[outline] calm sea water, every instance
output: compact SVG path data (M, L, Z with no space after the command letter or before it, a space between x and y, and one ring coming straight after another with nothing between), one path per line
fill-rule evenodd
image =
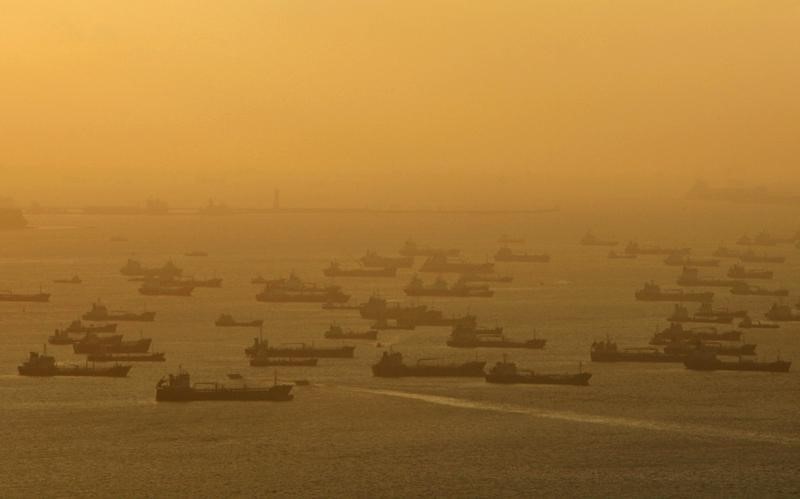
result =
M781 236L800 228L797 209L661 202L651 205L622 201L536 216L302 215L219 217L172 216L147 218L64 216L32 217L36 230L0 233L0 287L22 292L44 289L53 293L50 304L0 304L0 496L205 497L235 496L394 497L439 496L800 496L800 364L787 374L688 371L681 365L593 364L588 360L591 341L610 335L621 345L645 345L655 329L663 326L671 305L636 303L632 293L648 278L672 285L679 271L653 256L625 262L606 259L607 249L582 247L576 242L589 227L601 236L691 247L704 256L721 243L764 229ZM368 326L355 312L326 312L317 305L258 303L254 297L259 288L248 283L256 274L277 278L293 270L309 281L326 282L320 271L332 257L347 262L372 249L392 255L409 235L421 242L462 248L468 257L479 261L493 254L502 233L526 237L525 249L552 253L552 264L502 264L498 270L514 274L514 283L497 285L495 298L422 300L451 314L475 313L485 325L504 325L509 336L548 338L546 350L509 352L516 363L542 371L576 371L579 364L594 374L590 387L494 386L471 379L375 379L368 370L382 350L372 342L357 342L355 360L322 359L316 368L281 368L276 375L283 380L310 379L312 386L295 388L295 402L280 404L205 403L155 404L155 383L181 364L198 381L218 381L235 371L253 383L270 383L274 370L249 367L242 349L252 341L253 329L214 328L213 320L224 311L243 319L264 318L266 336L273 342L324 342L323 333L332 320L358 329ZM155 323L121 323L120 330L130 337L152 336L156 350L167 352L167 363L135 365L127 379L34 379L17 376L15 367L55 329L78 317L98 298L113 308L157 311ZM144 297L118 271L129 256L154 266L171 257L192 276L224 278L223 289L197 289L192 298ZM380 341L413 358L500 360L502 350L464 350L445 347L445 328L419 328L414 331L381 333ZM762 357L800 360L800 323L746 334ZM375 292L397 299L414 271L405 271L396 279L338 279L359 303ZM767 250L789 256L770 285L789 287L796 303L800 289L800 251L790 245ZM717 305L748 308L757 316L767 310L771 298L735 297L717 289ZM63 362L80 362L66 346L47 349ZM52 280L80 274L83 285L52 285ZM188 258L182 254L197 249L210 252L207 258ZM128 242L109 242L111 236L127 236Z

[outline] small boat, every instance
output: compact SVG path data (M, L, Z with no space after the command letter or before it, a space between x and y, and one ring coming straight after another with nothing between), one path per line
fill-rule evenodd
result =
M83 283L79 276L75 275L73 277L64 279L56 279L52 282L59 284L79 284Z

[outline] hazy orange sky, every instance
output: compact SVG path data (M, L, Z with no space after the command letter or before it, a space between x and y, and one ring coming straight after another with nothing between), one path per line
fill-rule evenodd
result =
M141 201L149 195L159 195L176 204L193 204L212 196L233 204L269 203L275 186L292 205L358 205L535 206L580 195L679 194L699 176L719 184L763 183L800 192L800 1L675 0L335 1L316 0L230 1L0 0L0 193L26 205L31 201L80 204Z

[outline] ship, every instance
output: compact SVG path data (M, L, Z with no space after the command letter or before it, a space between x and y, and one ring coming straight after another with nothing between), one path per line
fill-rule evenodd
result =
M327 310L360 310L361 305L357 305L345 303L329 303L327 302L322 304L322 309Z
M665 248L657 246L649 246L641 245L635 242L629 242L625 249L625 254L646 255L665 255L667 256L675 254L686 254L690 253L690 249L686 248Z
M800 203L800 196L784 193L772 192L764 186L744 187L711 187L707 182L700 180L692 187L687 194L687 199L694 200L725 202L735 203L774 204L780 204L791 205Z
M379 361L372 366L373 375L377 377L485 377L484 371L485 361L470 361L458 364L444 364L437 361L440 359L419 359L415 365L404 364L402 356L399 352L390 352L384 351Z
M252 387L244 384L240 387L228 387L219 383L198 383L191 385L189 372L180 370L177 374L162 378L156 386L156 401L161 402L217 401L289 401L293 399L291 392L293 385L289 384L277 384L277 379L272 386L264 387Z
M346 294L342 291L341 287L333 285L325 286L320 286L302 281L296 274L291 273L288 279L268 280L265 284L263 291L256 296L256 300L264 302L282 302L286 303L293 302L316 303L344 303L350 300L350 295Z
M773 279L774 272L770 270L757 268L752 268L748 269L741 265L736 264L728 269L727 276L729 277L739 279Z
M15 293L12 291L0 291L0 301L11 302L37 302L41 303L49 301L51 295L48 293L41 293L43 292L28 294L23 294Z
M546 263L550 261L550 256L546 254L515 253L508 247L502 247L495 253L494 257L495 261L506 262L533 263Z
M304 343L293 343L277 346L270 346L266 340L255 338L253 345L245 349L246 356L255 357L263 356L268 357L276 357L293 358L297 357L314 358L353 358L354 354L355 346L318 347L313 345L307 345Z
M318 363L318 358L278 358L262 356L250 358L249 365L253 367L315 367Z
M437 254L429 257L418 270L421 272L430 272L445 273L450 272L454 273L487 272L492 272L494 269L494 264L490 262L482 263L476 263L450 259L446 256Z
M794 235L787 237L774 237L768 233L763 231L752 237L746 235L742 236L737 242L737 244L747 246L773 246L781 244L790 244L796 242L800 237L800 233L795 233Z
M259 275L251 279L251 284L256 284L260 285L267 284L268 280L262 276L260 275Z
M664 261L665 264L671 266L698 267L715 267L719 265L720 261L719 259L704 259L694 258L682 253L675 253L668 256Z
M713 300L714 292L689 292L682 289L663 289L652 281L645 283L643 289L635 291L635 299L642 301L662 301L685 302L710 302Z
M500 275L493 273L478 273L472 272L470 273L464 273L459 276L459 281L466 283L476 282L481 283L488 283L492 282L503 283L509 283L513 281L513 276L509 275Z
M503 361L495 364L485 376L486 381L490 383L507 384L537 384L560 385L588 386L591 373L581 372L574 374L548 374L538 373L532 370L518 368L515 363L506 361L505 355Z
M772 322L763 321L757 320L753 320L748 317L743 318L738 325L738 327L746 329L776 329L781 328L779 324Z
M193 277L187 278L163 278L157 277L153 278L149 277L132 279L130 280L142 280L146 283L152 284L165 287L186 287L209 288L218 288L222 287L222 279L218 278L198 279Z
M79 284L83 283L79 276L75 275L74 276L70 278L58 279L53 280L54 283L59 284Z
M207 257L208 253L204 251L198 250L193 250L195 251L191 251L184 253L184 256L191 257Z
M165 362L165 354L163 353L126 354L115 354L103 352L89 353L86 359L90 362Z
M706 316L690 315L688 309L684 306L680 304L675 304L673 313L666 319L669 321L675 323L681 323L685 322L698 323L729 324L733 321L733 316L729 315L714 315Z
M161 268L148 268L143 266L138 260L128 259L125 265L120 270L120 274L128 276L141 276L158 277L164 279L176 278L181 276L183 271L175 265L173 261L169 259Z
M323 270L324 275L328 277L395 277L397 272L397 267L373 268L364 267L362 268L344 268L336 261L331 261L328 267Z
M692 370L711 371L719 370L742 371L788 372L792 362L784 361L779 359L771 362L766 362L748 359L740 357L735 361L723 360L719 359L716 354L708 352L699 352L689 356L684 361L685 367Z
M73 320L64 330L65 332L70 333L114 333L117 329L117 323L99 324L83 324L81 320Z
M502 328L496 328L482 329L469 325L460 325L454 327L447 341L447 345L451 347L470 348L481 347L504 348L541 349L545 347L546 339L534 338L522 341L509 339L504 336Z
M681 273L676 282L679 286L696 287L726 287L731 288L736 286L742 284L742 281L737 280L713 278L705 278L701 277L698 269L690 267L683 267L682 273Z
M502 234L498 239L498 243L502 245L515 244L525 244L525 239L520 237L514 237L507 234Z
M789 305L773 303L769 311L765 313L765 317L773 321L789 322L792 321L800 321L800 313L795 313Z
M735 250L730 249L724 246L719 246L712 254L712 256L720 258L741 258L743 252Z
M93 303L90 311L83 314L82 319L89 321L127 321L150 322L155 320L155 312L145 312L137 313L122 311L109 311L107 307L100 303Z
M653 362L657 363L668 362L682 362L686 355L670 354L664 353L656 348L650 347L643 347L619 349L616 343L609 340L594 342L591 347L590 355L592 362Z
M416 324L412 322L405 321L401 319L397 319L391 320L384 318L380 318L375 321L370 327L373 329L380 331L391 330L412 330L416 329Z
M407 305L395 302L389 302L384 298L373 294L367 301L359 307L360 314L362 318L375 320L380 318L389 319L398 319L406 317L416 317L427 312L429 308L425 305Z
M333 323L324 334L324 337L328 339L352 339L377 340L378 330L372 329L365 331L360 331L344 330L340 325Z
M53 335L48 338L48 343L55 345L71 345L80 341L87 335L85 334L81 337L76 337L75 334L81 334L79 333L72 333L66 330L60 330L56 329ZM98 340L111 344L120 342L122 338L122 334L114 334L116 335L102 336L97 336Z
M743 309L739 310L731 310L727 308L720 308L714 309L711 302L704 302L699 305L698 309L694 314L699 317L718 316L729 316L735 318L743 318L748 316L748 311Z
M665 329L656 333L650 341L650 345L667 345L676 342L724 341L729 342L736 342L741 340L742 335L740 331L733 330L722 332L713 327L699 327L688 329L684 328L682 324L673 322Z
M620 243L618 241L610 240L604 240L599 238L589 231L580 239L580 244L586 246L603 246L607 247L616 246Z
M428 296L451 297L468 297L472 298L479 297L492 297L495 293L486 285L471 285L458 281L452 286L448 285L447 281L439 277L432 285L425 285L423 281L418 276L414 276L406 287L403 289L406 295L411 296Z
M151 296L190 296L195 288L191 286L162 286L157 284L153 284L145 282L138 290L139 293L144 295Z
M64 365L56 363L55 358L46 354L46 349L45 353L41 354L37 352L30 352L29 357L25 362L18 367L18 374L25 376L45 377L58 376L78 376L101 377L126 377L131 368L131 365L125 365L103 366L99 367L87 364L83 366L75 365Z
M365 255L359 259L360 263L365 267L386 268L411 268L414 263L414 256L401 256L397 257L391 256L382 256L373 251L368 251Z
M630 254L631 253L619 253L613 250L608 253L608 258L611 259L635 259L639 256L638 255L634 253Z
M731 289L731 293L736 295L759 296L763 296L784 297L789 295L788 289L768 289L742 282Z
M7 207L0 207L0 230L13 230L24 229L28 227L28 223L21 210Z
M141 338L137 340L127 341L109 341L91 334L87 334L83 339L72 344L74 353L79 354L95 354L99 353L108 354L118 354L147 353L151 345L152 339L148 338Z
M738 356L745 355L755 355L756 344L733 344L729 343L700 341L695 340L693 341L676 341L665 345L663 350L666 354L689 355L698 351L709 352L721 355L734 355Z
M222 314L215 320L215 325L218 327L263 327L263 320L259 319L250 321L238 321L234 319L232 315L228 314Z
M428 247L419 246L415 241L410 239L405 242L403 246L399 251L400 255L409 257L422 256L428 257L441 255L446 256L457 256L460 254L460 250L456 249L451 249Z
M786 261L786 257L777 255L757 254L752 250L742 254L740 257L740 261L747 263L782 263Z

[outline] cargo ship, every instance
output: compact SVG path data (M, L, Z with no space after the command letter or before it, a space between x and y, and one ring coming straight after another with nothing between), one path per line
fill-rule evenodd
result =
M191 384L188 372L181 370L175 375L170 375L161 379L156 386L156 401L161 402L217 401L289 401L293 399L291 392L293 385L287 384L277 384L277 380L271 387L252 387L244 384L240 387L229 387L219 383L201 383Z
M736 318L743 318L748 316L747 310L731 310L727 308L720 308L714 309L711 302L705 302L700 304L698 309L695 313L696 316L728 316Z
M602 246L607 247L616 246L620 243L618 241L610 240L604 240L599 238L589 231L580 239L580 244L586 246Z
M138 289L138 293L149 296L181 296L186 297L190 296L195 288L191 286L164 286L155 284L145 283Z
M498 239L498 243L503 245L514 244L524 244L526 239L519 237L514 237L507 234L502 234Z
M53 280L54 283L59 284L79 284L83 283L79 276L75 275L73 277L69 278L61 279L57 279Z
M706 259L694 258L682 253L675 253L668 256L664 261L665 264L670 266L699 267L717 267L720 263L720 259Z
M333 323L324 334L324 337L328 339L352 339L373 340L377 340L378 330L374 329L371 329L367 331L360 331L346 330L337 324Z
M234 319L232 315L228 314L222 314L215 320L215 325L218 327L263 327L263 320L259 319L250 321L238 321Z
M313 345L307 345L304 343L291 343L278 346L270 346L267 341L258 338L254 338L254 344L244 350L247 356L254 357L274 357L293 358L297 357L316 358L353 358L354 354L355 346L318 347Z
M125 265L120 270L120 274L128 276L143 276L156 277L164 279L176 278L181 276L183 271L175 265L173 261L169 259L161 268L148 268L143 266L138 260L128 259Z
M107 307L100 303L93 303L90 311L83 314L81 319L89 321L129 321L150 322L155 320L155 312L147 312L135 313L123 311L109 311Z
M800 321L800 313L795 313L789 305L773 303L769 311L765 313L765 317L773 321L789 322L790 321Z
M373 268L368 267L356 268L344 268L336 261L331 261L328 267L323 270L324 275L328 277L395 277L397 272L397 267Z
M726 287L731 288L736 286L742 284L742 281L729 279L707 278L701 277L698 269L690 267L683 267L683 271L677 280L677 284L681 286L694 287Z
M481 283L489 283L493 282L504 283L509 283L513 281L513 276L509 275L500 275L492 273L464 273L459 276L459 281L466 283L476 282Z
M666 319L669 321L675 323L699 323L722 324L729 324L733 322L734 317L730 315L714 315L706 316L690 315L688 309L684 306L680 304L675 304L673 313Z
M45 377L58 376L78 376L101 377L126 377L131 368L131 365L125 365L103 366L99 367L87 364L83 366L75 365L67 365L57 364L54 357L47 355L45 350L44 355L37 352L30 352L29 357L25 362L18 367L18 374L25 376Z
M420 272L455 273L467 273L474 272L478 273L485 272L492 272L494 269L494 264L490 262L482 263L475 263L458 260L454 260L450 259L444 255L433 255L428 258L419 269Z
M450 297L467 297L471 298L480 297L492 297L495 293L486 285L471 285L458 281L451 286L445 280L440 277L431 285L426 285L418 276L414 276L409 283L403 290L406 295L411 296Z
M678 323L671 323L669 327L661 331L656 333L650 341L650 345L665 345L677 342L719 341L734 342L740 341L742 335L740 331L733 330L722 332L713 327L700 327L688 329L684 328L682 324Z
M729 277L739 279L772 279L775 272L765 269L754 268L748 269L738 264L736 264L728 269L727 276Z
M357 305L345 303L329 303L327 302L322 304L322 309L327 310L360 310L362 305Z
M745 317L738 325L738 327L746 329L776 329L781 328L779 324L772 322L763 321L757 320L753 320L749 317Z
M368 251L364 256L359 259L360 263L365 267L386 268L393 268L397 269L402 268L411 268L414 263L414 256L401 256L397 257L389 256L382 256L373 251Z
M253 367L315 367L318 363L318 358L278 358L262 356L257 356L250 359L249 365Z
M114 333L117 329L117 323L101 324L84 324L79 320L73 320L64 330L65 332L70 333Z
M712 254L712 256L720 258L741 258L743 252L735 250L730 249L724 246L719 246Z
M503 348L540 349L544 348L546 339L534 338L522 341L509 339L504 336L502 328L481 329L473 326L455 326L452 331L446 343L449 347L470 348L480 347Z
M581 371L575 374L548 374L538 373L532 370L518 368L514 362L507 362L504 355L504 360L495 364L485 376L486 381L490 383L505 384L537 384L560 385L588 386L591 373Z
M757 296L761 296L784 297L789 295L789 289L767 289L759 286L748 284L743 282L731 288L731 293L736 295Z
M460 254L460 250L420 246L413 240L409 239L404 244L399 251L400 255L409 257L422 256L428 257L441 255L446 256L457 256Z
M700 352L689 356L684 360L684 364L688 369L706 371L726 370L733 371L753 371L772 372L776 373L789 371L792 362L784 361L779 359L771 362L766 362L748 359L740 357L735 361L721 360L715 354L706 352Z
M379 361L372 366L373 375L377 377L485 377L484 371L485 361L472 361L456 364L441 364L438 359L419 359L415 365L404 364L402 356L399 352L390 352L384 351Z
M147 353L151 345L152 339L148 338L142 338L137 340L127 341L109 342L88 333L83 339L77 342L73 343L73 352L77 354L118 354Z
M293 273L286 279L282 279L267 281L262 292L257 295L256 299L261 302L306 303L344 303L350 300L350 295L346 294L342 291L341 287L333 285L327 286L321 286L303 281Z
M609 340L594 342L591 347L590 355L592 362L647 362L662 363L673 362L675 363L682 362L685 357L683 354L669 354L652 347L643 347L619 349L616 343Z
M690 249L686 248L665 248L657 246L648 246L640 245L635 242L629 242L625 249L625 254L644 255L663 255L667 256L675 254L686 254L690 253Z
M49 302L50 297L50 293L41 293L23 294L15 293L12 291L0 291L0 301L9 302Z
M777 255L757 254L752 250L742 254L740 257L740 261L747 263L783 263L786 261L786 257Z
M86 359L90 362L165 362L165 353L124 354L102 353L98 352L88 354Z
M662 301L685 302L710 302L713 300L714 292L689 292L682 289L663 289L652 281L645 283L643 289L635 291L635 299L642 301Z
M495 253L494 257L495 261L504 262L527 263L546 263L550 261L550 255L544 254L514 253L509 247L502 247Z
M96 333L71 333L65 330L60 330L56 329L53 335L48 338L48 343L55 345L71 345L79 342L89 335L96 335ZM97 340L109 344L119 343L122 339L122 334L114 334L107 336L96 336ZM75 334L83 334L83 337L76 337Z

